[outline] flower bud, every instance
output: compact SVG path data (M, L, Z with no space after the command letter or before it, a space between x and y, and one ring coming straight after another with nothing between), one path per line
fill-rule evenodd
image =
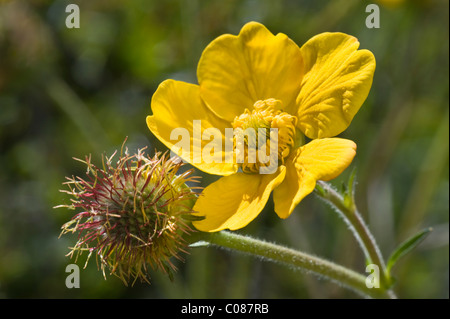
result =
M171 257L183 260L179 253L186 253L187 242L183 237L193 232L190 222L196 218L191 211L197 197L196 187L188 187L187 182L197 182L197 177L192 176L193 169L177 174L183 163L176 163L165 155L157 154L151 159L142 149L130 156L127 151L119 157L115 165L113 162L116 152L109 158L103 157L103 167L100 168L91 163L91 157L86 157L85 161L78 160L87 165L87 178L72 177L65 183L71 190L65 192L72 196L71 204L58 206L81 210L68 222L63 225L61 234L78 233L78 240L67 256L76 257L84 251L90 252L86 263L94 253L104 274L107 268L111 274L118 276L127 285L130 281L134 284L137 279L149 282L149 266L167 273L171 279L176 268Z

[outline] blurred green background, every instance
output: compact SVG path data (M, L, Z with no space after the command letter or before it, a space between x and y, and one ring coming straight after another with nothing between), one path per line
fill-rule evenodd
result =
M361 41L361 48L372 50L378 63L370 95L350 126L341 136L355 141L358 145L358 153L351 167L358 168L357 203L379 244L386 258L398 244L422 228L432 226L434 231L417 249L396 265L394 271L398 281L395 290L400 298L449 298L449 149L449 4L448 0L404 1L393 7L386 1L337 0L332 1L294 0L218 0L120 1L116 0L80 1L36 1L0 1L0 298L360 298L356 294L325 280L275 264L213 248L194 248L179 267L173 283L160 273L152 273L152 285L140 284L127 288L115 277L103 278L93 259L81 273L80 289L67 289L65 267L73 262L65 255L76 240L68 235L58 239L61 225L70 219L73 212L53 206L68 202L69 198L60 192L65 176L84 175L85 167L71 158L93 154L94 161L120 147L126 135L131 151L143 147L166 150L147 129L144 118L150 113L150 99L159 83L169 78L196 83L196 67L202 51L209 42L223 33L237 34L245 22L254 20L264 24L274 33L283 32L300 45L321 31L339 31L356 36ZM309 195L288 220L281 220L274 214L272 200L256 220L240 232L290 246L332 260L363 273L365 268L360 248L341 219L314 195ZM73 2L80 6L81 26L78 30L65 28L66 6ZM380 5L380 29L369 29L365 27L366 7L370 2ZM338 186L351 173L349 169L333 183ZM215 178L201 174L205 186ZM84 259L77 262L82 268Z

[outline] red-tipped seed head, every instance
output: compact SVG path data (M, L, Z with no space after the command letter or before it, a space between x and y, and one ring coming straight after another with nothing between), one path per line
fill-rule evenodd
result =
M152 158L145 155L142 149L136 154L130 156L126 153L120 156L115 165L112 164L115 154L109 158L103 157L103 167L99 168L90 162L90 157L83 161L88 167L87 179L71 177L66 183L71 191L64 191L73 196L71 204L62 206L82 210L68 222L62 226L62 234L71 233L78 233L78 241L68 255L77 256L84 251L89 251L89 256L96 254L104 274L106 269L123 280L125 284L134 283L138 278L148 282L148 267L161 270L171 277L175 267L171 261L172 257L182 260L180 253L186 251L186 242L183 237L193 231L189 224L195 217L191 214L197 195L194 189L187 186L186 182L197 182L197 178L191 175L192 170L178 174L182 163L176 163L165 155L157 154Z

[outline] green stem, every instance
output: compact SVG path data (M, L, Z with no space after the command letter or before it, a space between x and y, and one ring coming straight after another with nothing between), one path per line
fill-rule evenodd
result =
M260 240L230 232L224 231L213 233L196 233L191 240L193 246L213 245L239 252L246 253L272 261L281 263L314 273L314 274L325 277L364 295L375 298L391 298L392 296L385 290L381 288L368 288L366 285L366 277L354 271L320 258L292 249Z
M380 250L373 236L358 211L353 198L353 194L349 194L350 198L343 198L335 189L325 182L318 181L318 185L322 190L315 192L321 197L328 202L333 205L342 216L349 226L360 245L364 253L369 264L376 264L380 270L380 285L386 289L391 286L391 278L386 270L386 266Z

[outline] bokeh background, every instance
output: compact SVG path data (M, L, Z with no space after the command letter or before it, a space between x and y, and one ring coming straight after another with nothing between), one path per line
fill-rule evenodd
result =
M358 145L358 153L351 167L332 183L337 186L348 178L351 168L358 168L357 204L375 236L386 259L398 244L419 230L431 226L435 230L420 246L397 264L394 271L398 281L395 290L400 298L449 298L449 131L449 2L445 0L414 1L310 0L218 0L120 1L116 0L78 1L0 1L0 298L360 298L356 294L325 280L279 265L213 248L193 248L184 263L177 262L179 269L172 284L164 275L152 272L152 285L138 283L133 287L125 287L119 279L108 276L106 281L93 260L82 270L79 289L65 288L66 266L72 262L66 255L75 241L70 235L58 239L61 225L72 217L73 211L52 208L68 202L68 197L59 191L66 176L83 175L86 167L71 158L92 154L94 161L120 147L126 136L131 150L147 146L149 150L166 150L147 129L144 118L151 112L150 100L159 83L169 78L196 83L196 67L202 51L209 42L223 33L237 34L245 22L254 20L264 24L274 33L283 32L300 45L319 32L340 31L356 36L361 41L361 47L373 51L377 61L377 69L370 95L350 126L341 136L355 141ZM272 200L256 220L240 232L296 248L334 261L364 273L363 255L343 221L314 195L309 195L288 220L281 220L274 214ZM66 6L74 2L80 6L81 26L78 30L65 28ZM368 29L365 25L366 7L371 2L380 7L380 29ZM216 178L199 173L205 186Z

